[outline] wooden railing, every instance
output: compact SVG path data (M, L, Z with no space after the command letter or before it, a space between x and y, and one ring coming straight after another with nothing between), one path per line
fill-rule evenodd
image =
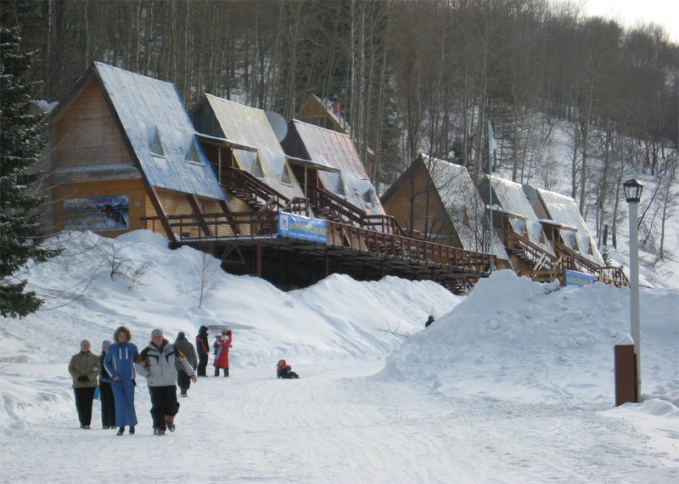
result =
M255 203L259 206L268 205L277 209L282 209L289 203L289 199L267 185L251 174L242 170L229 167L223 172L222 185L238 196Z
M552 269L556 262L556 257L548 252L543 248L524 237L510 230L506 230L502 236L504 244L508 252L514 253L518 252L522 254L524 259L531 262L531 265L534 270L548 269Z
M331 221L327 221L326 245L334 247L382 257L420 263L424 265L434 263L453 267L456 271L479 276L488 275L491 267L497 263L495 255L474 252L390 233L377 231ZM185 243L210 240L236 240L277 235L278 211L261 211L257 212L202 213L200 222L194 215L168 215L167 219L178 240ZM237 236L217 236L235 225L242 227L247 225L250 230L242 230L242 234ZM145 217L146 228L154 231L160 228L159 217Z
M392 216L384 215L369 215L365 212L342 198L330 192L319 187L311 187L308 191L309 200L313 208L330 217L332 221L353 225L358 227L393 234L405 236L407 235Z

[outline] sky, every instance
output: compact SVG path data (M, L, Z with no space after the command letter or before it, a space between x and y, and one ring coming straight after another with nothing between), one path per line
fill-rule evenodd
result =
M431 281L416 282L390 277L374 282L358 282L345 275L333 275L308 288L283 293L262 279L226 274L211 265L216 282L209 298L198 308L199 278L188 275L202 260L202 254L187 246L171 251L162 235L138 230L111 240L86 232L66 233L50 241L66 248L64 255L26 270L29 286L46 299L44 310L23 319L3 319L0 334L0 482L152 482L383 483L543 483L677 483L679 475L679 287L645 270L641 295L642 333L642 402L615 407L614 345L629 341L629 290L600 284L580 288L536 283L502 270L479 282L467 296L456 296ZM192 340L201 325L227 325L233 330L230 377L200 378L181 401L175 432L161 437L152 435L149 395L144 378L138 376L136 391L137 432L134 436L101 429L99 404L95 401L91 431L79 428L67 365L83 338L89 339L95 352L121 323L128 326L139 349L148 344L152 328L161 327L172 342L181 330ZM285 358L301 379L276 380L275 363ZM430 313L437 319L427 330L423 325ZM122 263L113 279L110 272L116 260Z
M583 0L582 4L587 15L604 17L618 20L627 27L634 27L638 21L656 23L662 25L670 35L671 40L679 44L679 2L664 0Z

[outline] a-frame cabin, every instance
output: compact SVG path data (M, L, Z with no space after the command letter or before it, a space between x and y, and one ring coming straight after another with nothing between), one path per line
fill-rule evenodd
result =
M493 208L493 223L510 259L512 267L517 274L531 276L536 271L554 268L557 261L557 257L548 240L541 223L530 204L524 192L521 184L502 179L496 176L485 176L479 187L479 193L485 203Z
M574 199L570 197L547 190L524 185L523 189L534 211L541 222L548 240L558 258L568 262L568 268L592 275L597 280L620 285L627 285L627 278L619 267L607 267L605 262L592 237Z
M488 253L496 256L498 269L509 268L509 258L499 238L490 232L483 202L467 170L463 167L447 161L420 154L408 168L384 194L381 198L382 204L389 215L393 216L409 235L445 245L449 245L467 250Z
M173 242L185 235L209 234L209 229L200 223L202 212L221 212L226 198L199 143L187 112L174 85L107 65L95 61L50 116L52 135L45 157L52 183L50 222L53 230L91 230L107 236L115 236L125 231L147 228L163 233ZM173 226L166 214L189 214L195 217L196 224L180 228ZM153 226L149 227L146 218L154 218Z
M340 103L338 98L330 99L325 98L321 99L318 96L311 94L302 105L299 110L296 118L304 122L339 132L345 134L351 134L351 128L349 124L341 114L340 107Z
M329 168L317 172L316 183L305 183L305 193L318 214L330 220L392 233L398 229L393 226L393 221L387 217L357 150L351 138L346 134L293 119L288 125L287 137L281 142L286 153L293 158L311 160L315 165Z

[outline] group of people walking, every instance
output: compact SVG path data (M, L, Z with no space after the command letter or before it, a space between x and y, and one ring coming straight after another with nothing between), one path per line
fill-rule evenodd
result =
M76 407L81 428L90 429L95 390L99 387L102 425L103 429L118 428L117 435L122 437L127 427L129 434L134 434L138 422L134 402L136 374L146 377L152 404L151 413L155 435L164 435L166 430L175 431L174 419L179 409L176 390L178 385L182 396L186 396L191 383L196 381L194 370L197 364L196 350L181 332L173 345L166 339L161 329L152 330L150 344L140 352L134 343L129 329L123 325L114 330L113 343L108 340L103 341L101 356L93 355L89 340L81 341L80 352L72 357L68 369L73 381Z
M81 429L90 429L93 403L95 392L99 387L99 398L101 402L101 417L103 429L117 429L117 436L123 436L126 430L133 436L138 422L134 402L137 374L146 377L152 404L151 412L154 435L164 435L167 430L174 433L175 427L174 419L180 407L176 390L179 386L181 397L187 397L191 382L197 382L197 377L207 377L207 367L210 350L214 355L214 376L229 377L229 352L233 339L231 329L225 329L215 336L215 341L210 345L207 326L200 326L195 349L183 331L179 333L173 344L165 338L162 329L154 329L151 333L151 342L140 352L132 340L132 334L126 326L120 326L114 332L113 341L103 340L100 356L93 354L89 340L80 341L80 352L72 357L68 367L73 383L76 407ZM277 377L283 379L295 379L299 377L283 359L277 363Z

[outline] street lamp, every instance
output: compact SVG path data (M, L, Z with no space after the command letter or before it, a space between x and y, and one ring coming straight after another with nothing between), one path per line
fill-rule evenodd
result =
M641 362L640 351L641 345L639 295L639 272L638 249L638 204L640 200L643 188L643 185L634 178L623 183L626 201L629 203L629 215L630 265L630 294L631 328L636 360L636 391L637 401L640 396L641 384Z

